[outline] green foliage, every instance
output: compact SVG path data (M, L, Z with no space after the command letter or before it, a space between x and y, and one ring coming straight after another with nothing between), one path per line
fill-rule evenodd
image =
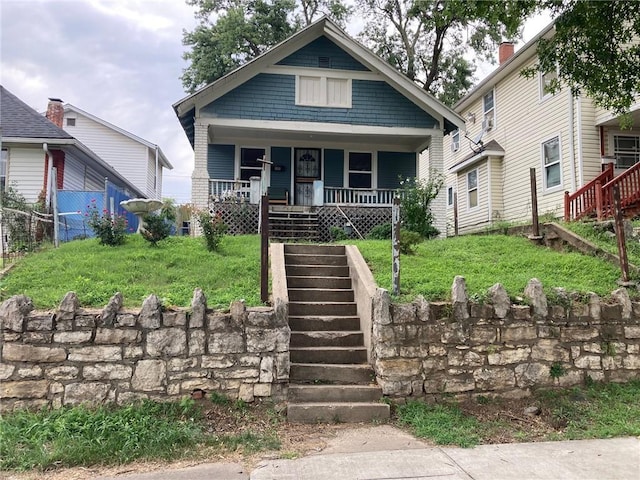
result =
M445 300L449 298L453 279L457 274L465 277L469 296L477 293L481 297L486 294L486 290L496 283L501 282L511 297L521 296L528 281L534 277L541 280L547 294L554 286L562 286L569 292L594 292L604 297L617 288L618 268L596 257L573 253L563 253L531 244L526 238L500 235L478 236L463 236L420 243L416 248L416 254L408 261L401 261L401 283L402 295L400 301L411 301L419 294L430 300ZM391 251L388 241L372 240L354 240L371 269L378 286L390 289L392 283L391 274Z
M387 240L392 238L392 223L385 223L376 226L372 228L367 236L368 239L375 240Z
M220 244L227 230L227 226L223 221L220 215L213 216L207 211L201 211L197 213L197 218L201 228L206 247L209 252L216 252L220 248Z
M183 44L190 49L182 57L190 63L181 77L185 89L191 93L263 53L268 49L284 40L299 29L326 14L331 16L341 23L349 16L351 10L340 0L187 0L187 4L196 7L196 17L200 22L193 31L185 32L183 36Z
M331 227L330 228L330 235L334 242L335 241L341 241L346 240L349 238L344 229L343 229L339 227L333 226Z
M474 51L474 56L480 60L494 60L495 46L505 39L513 39L517 37L523 21L534 9L536 2L532 0L403 0L392 2L384 0L357 0L358 10L367 23L360 37L364 44L394 67L445 103L451 106L471 88L476 64L464 57L469 47Z
M640 56L640 45L637 41L640 30L640 1L579 1L539 0L540 8L549 8L555 20L553 37L540 39L537 47L538 63L522 73L533 78L539 71L546 72L558 69L558 79L550 85L550 91L557 91L562 87L569 87L575 96L583 91L599 106L621 115L628 113L640 91L640 71L637 67ZM624 116L623 127L629 127L629 116Z
M87 218L87 224L95 233L101 245L116 246L124 244L126 239L126 232L128 224L126 216L117 214L110 215L106 209L99 213L95 200L92 200L85 215Z
M415 232L427 239L437 236L439 232L433 225L434 219L430 207L431 201L436 198L440 189L443 185L444 181L443 177L434 173L429 180L418 180L417 178L401 180L399 192L401 200L401 207L400 211L403 228L410 231Z
M5 190L0 193L0 205L3 209L3 223L6 229L4 234L7 234L9 241L9 247L12 252L22 252L32 250L34 244L31 232L29 215L33 210L33 206L27 203L26 199L12 186L7 186ZM24 215L10 210L14 210L20 212L24 212L28 215Z
M555 362L551 365L549 373L552 378L557 379L561 377L566 375L566 370L562 364L563 363L557 362Z
M259 236L228 236L217 252L208 253L201 238L175 236L165 239L161 249L149 248L147 243L140 235L130 235L126 243L116 249L100 245L96 239L78 240L61 244L60 248L45 250L21 259L11 271L0 280L1 301L12 295L24 294L30 297L38 308L55 308L68 291L76 291L82 306L103 307L116 292L123 293L125 306L139 308L143 300L152 293L158 295L166 306L189 306L196 286L202 288L211 308L228 307L229 303L242 298L250 305L260 305L259 290L260 271L259 246Z
M153 247L157 246L157 243L169 237L171 233L172 224L165 218L161 215L151 214L147 214L142 217L143 227L141 231L141 235L146 241L150 242Z
M471 447L480 443L480 424L475 418L464 415L458 406L451 404L438 404L430 405L420 401L411 401L397 407L398 420L401 425L408 425L416 436L433 440L437 445L456 445L462 447Z
M406 255L414 255L416 252L417 245L423 242L423 237L418 233L405 229L401 229L399 245L400 253Z
M166 459L178 457L204 437L199 422L202 416L192 402L162 403L144 401L121 408L100 407L94 410L84 406L32 413L23 411L0 417L0 470L25 470L34 469L43 470L53 467L70 467L78 465L115 464L130 462L137 459Z

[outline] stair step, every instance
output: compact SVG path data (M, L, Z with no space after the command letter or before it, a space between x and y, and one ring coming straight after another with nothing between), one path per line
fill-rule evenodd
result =
M317 277L305 276L287 276L287 284L288 288L325 289L351 289L351 279L348 277L343 277L321 276Z
M389 405L382 403L375 403L371 402L365 403L360 402L354 403L349 402L339 403L315 403L292 403L287 406L287 421L294 423L340 422L350 423L369 422L389 419L390 415L390 410Z
M382 392L381 388L377 386L359 385L303 385L291 384L288 389L288 398L289 402L372 402L379 401L382 397Z
M375 376L372 368L367 364L359 364L355 365L347 364L326 364L304 363L292 363L290 367L290 381L294 383L303 383L316 384L321 383L344 384L358 384L369 385L373 383Z
M285 265L323 265L342 266L347 265L347 259L345 255L314 254L301 254L285 253Z
M356 316L306 316L293 316L289 315L289 325L292 332L329 330L332 331L353 331L360 330L360 319Z
M325 277L329 276L336 277L349 277L349 268L347 265L341 266L328 266L316 265L312 266L296 265L285 265L287 276L309 276L316 277L321 276Z
M302 289L289 288L288 291L289 300L297 302L354 302L354 291L350 289Z
M361 331L335 331L325 330L321 331L291 332L290 345L297 348L304 347L361 347L364 345L363 334Z
M335 255L345 255L345 249L344 245L307 245L295 244L293 245L285 245L285 253L298 254L312 254Z
M333 364L338 364L359 365L367 362L367 352L365 347L356 347L346 346L344 347L314 347L290 348L290 361L295 363L316 364L326 364L330 361Z
M295 316L323 315L340 316L353 316L357 315L357 306L355 302L289 302L289 314Z

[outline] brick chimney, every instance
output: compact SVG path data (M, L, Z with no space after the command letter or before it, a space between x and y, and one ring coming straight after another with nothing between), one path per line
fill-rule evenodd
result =
M46 118L59 127L63 128L64 109L62 100L57 98L49 98L49 101L46 114Z
M514 52L514 42L502 42L499 46L499 65L502 65L506 62L513 56Z

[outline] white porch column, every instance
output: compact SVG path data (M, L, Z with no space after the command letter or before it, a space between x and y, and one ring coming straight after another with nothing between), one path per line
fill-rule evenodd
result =
M192 175L192 191L191 200L194 206L200 209L208 208L209 186L209 177L207 169L208 135L208 126L197 119L194 126L194 169Z
M442 131L437 131L432 134L431 142L428 150L429 156L429 167L428 178L432 179L435 174L444 175L443 140L443 135ZM431 209L434 219L434 226L440 231L439 238L446 237L447 216L446 205L446 189L443 185L436 198L431 201Z

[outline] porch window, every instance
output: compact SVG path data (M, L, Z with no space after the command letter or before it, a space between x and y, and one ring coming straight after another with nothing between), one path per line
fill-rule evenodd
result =
M484 95L483 100L483 125L482 123L483 130L488 131L494 127L495 123L495 110L494 91L492 88L488 93Z
M372 188L372 178L373 174L372 165L372 153L350 152L349 154L348 167L348 174L349 188Z
M478 206L478 171L479 170L475 169L467 173L467 183L468 205L469 210Z
M296 76L296 105L330 107L351 108L352 104L352 96L351 79L341 78L333 78L321 76Z
M0 192L4 192L6 184L6 176L8 161L8 149L1 149L0 166Z
M616 158L616 166L619 168L628 168L640 162L640 136L618 135L614 135L614 155Z
M255 176L260 177L262 170L262 163L259 161L265 156L265 149L249 148L241 148L240 169L240 179L248 182L250 178Z
M542 148L544 179L544 186L545 190L554 188L555 187L560 187L562 183L561 166L560 141L559 136L558 136L544 142L543 141Z

